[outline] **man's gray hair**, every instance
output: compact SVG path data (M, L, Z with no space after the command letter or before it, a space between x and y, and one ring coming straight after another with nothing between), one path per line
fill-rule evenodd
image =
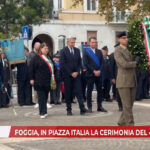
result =
M76 37L74 36L68 36L67 41L67 42L71 39L75 39L76 41Z

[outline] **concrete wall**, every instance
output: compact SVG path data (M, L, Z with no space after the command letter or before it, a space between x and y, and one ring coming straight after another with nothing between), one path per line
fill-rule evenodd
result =
M59 35L64 35L67 37L71 35L75 36L77 38L76 43L76 47L81 47L81 42L83 42L87 41L87 31L97 31L97 33L98 47L101 48L105 45L107 45L109 49L109 53L113 52L114 50L114 45L116 40L115 33L117 31L122 31L127 30L128 26L127 24L119 23L109 24L104 23L106 22L101 22L75 21L68 21L52 20L52 21L46 24L39 25L33 26L33 39L40 34L46 34L50 36L53 40L53 44L54 50L52 51L56 52L58 49L59 51L58 44ZM31 39L29 42L29 47L31 50L32 41Z

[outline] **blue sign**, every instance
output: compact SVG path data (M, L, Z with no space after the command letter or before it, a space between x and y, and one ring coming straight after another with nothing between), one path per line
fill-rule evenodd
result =
M29 29L28 26L24 26L23 28L22 26L22 37L24 40L28 40Z

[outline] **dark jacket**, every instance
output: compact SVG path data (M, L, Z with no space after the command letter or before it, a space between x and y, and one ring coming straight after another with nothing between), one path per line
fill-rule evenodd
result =
M101 51L97 49L96 49L95 53L96 51L96 56L97 56L100 62L100 67L98 67L88 53L88 52L85 51L83 55L83 60L84 64L87 69L86 74L85 76L88 77L94 77L94 75L93 71L95 70L99 71L98 70L102 71L103 61L103 56Z
M30 65L31 61L37 54L33 51L31 52L30 52L27 58L27 62L28 66Z
M29 80L29 70L27 69L29 69L26 62L25 63L21 63L16 65L17 67L17 81L20 82L26 82L24 81Z
M110 56L110 62L111 68L110 66L111 70L111 79L116 79L117 75L117 71L118 71L117 65L114 57L114 53L113 52Z
M111 63L109 55L105 56L103 56L103 61L104 59L103 64L103 66L102 71L104 81L106 79L111 79Z
M9 81L10 83L11 77L10 68L8 60L4 59L5 63L5 66L3 66L2 59L0 59L0 73L2 81L4 84L8 84Z
M79 49L74 47L73 50L74 48L74 55L71 54L69 49L70 48L66 47L61 50L60 59L60 66L63 79L64 78L71 76L71 75L73 72L77 72L80 73L81 65L81 60L80 51Z
M34 80L34 86L35 90L39 91L40 89L40 91L43 90L50 90L50 85L51 73L47 64L39 55L36 55L31 61L31 63L29 69L30 76L30 80ZM50 58L52 62L54 61Z

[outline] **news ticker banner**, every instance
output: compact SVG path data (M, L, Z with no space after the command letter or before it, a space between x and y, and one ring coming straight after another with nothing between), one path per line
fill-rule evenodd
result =
M0 138L150 138L150 126L121 126L123 127L117 126L0 126Z

